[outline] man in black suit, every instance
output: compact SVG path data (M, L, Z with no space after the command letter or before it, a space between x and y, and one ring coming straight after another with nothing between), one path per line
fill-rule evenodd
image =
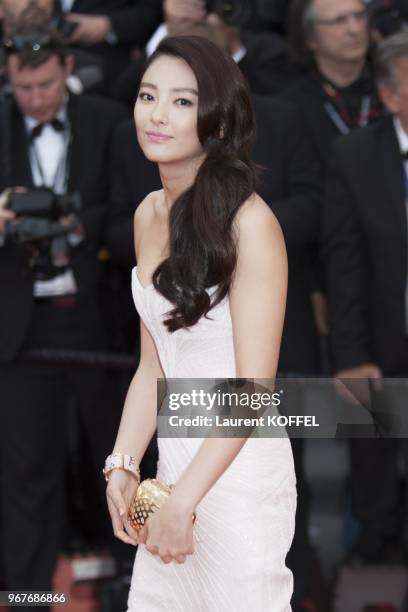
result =
M0 382L1 414L0 442L2 543L7 589L52 590L52 577L61 544L62 527L67 403L74 397L86 425L96 465L100 465L112 441L103 439L105 414L95 401L104 375L99 369L36 363L23 358L27 349L87 350L96 351L104 349L106 341L98 294L101 266L98 256L106 210L108 183L107 170L113 129L127 116L127 111L115 103L99 99L68 95L64 83L72 68L73 61L59 35L50 30L36 31L16 31L10 39L7 51L7 69L14 96L0 103L0 191L0 228L2 245L0 249ZM25 206L30 206L40 187L49 189L41 197L50 193L76 195L81 201L81 210L60 210L52 215L53 221L66 228L65 235L41 240L31 236L28 242L22 243L11 230L22 218L9 208L15 206L15 187L27 190Z
M258 127L254 158L263 168L260 179L259 193L271 207L282 227L288 251L289 269L289 283L286 316L280 355L279 373L290 376L315 374L318 369L318 356L317 337L310 298L310 277L308 247L317 238L320 222L320 183L319 166L309 142L303 131L295 110L288 104L262 97L254 97L254 105ZM149 192L161 188L157 166L146 159L137 143L134 124L130 120L118 128L114 139L111 205L107 227L107 242L113 259L121 265L125 271L127 293L129 293L129 272L135 261L133 241L133 216L137 206ZM307 513L304 500L301 440L294 440L299 498L295 544L292 550L291 567L295 574L295 605L299 602L304 591L310 560L306 526ZM134 324L132 334L137 328Z
M408 165L404 158L408 150L408 34L404 32L386 39L378 49L377 63L378 81L382 100L392 115L335 143L329 171L323 230L323 251L326 258L332 339L336 376L345 379L378 379L382 377L404 377L408 376L407 235ZM380 561L390 552L393 538L403 539L397 532L398 524L397 505L399 489L395 442L390 439L351 441L351 466L353 509L363 528L361 536L355 545L354 556L366 561ZM385 405L389 413L393 406Z
M324 177L333 140L341 134L346 134L377 119L383 113L367 58L369 43L368 12L362 0L293 0L290 11L289 34L293 49L309 72L283 93L282 97L296 105L321 164ZM317 244L311 250L310 256L313 262L314 272L312 281L314 288L312 296L319 332L322 338L327 363L326 370L331 366L325 340L329 332L327 317L327 306L322 269Z
M296 105L303 118L323 166L325 168L333 139L338 135L348 133L354 129L366 125L381 115L381 108L367 58L369 43L368 12L362 0L293 0L290 18L290 38L295 52L308 69L308 73L284 93L284 97Z

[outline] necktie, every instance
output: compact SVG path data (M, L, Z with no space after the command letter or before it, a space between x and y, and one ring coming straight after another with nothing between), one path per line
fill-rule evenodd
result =
M49 122L44 123L40 123L38 124L32 129L30 137L31 141L34 140L41 135L43 128L47 125L51 125L55 131L60 132L64 131L65 127L64 123L60 120L56 118L55 118Z

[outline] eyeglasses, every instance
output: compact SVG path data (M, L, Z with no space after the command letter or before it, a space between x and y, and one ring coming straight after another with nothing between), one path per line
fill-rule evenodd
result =
M44 48L48 48L55 45L55 42L49 33L37 33L33 32L33 33L17 35L4 39L3 46L7 53L19 52L25 49L30 49L33 51L38 51Z
M312 23L319 25L329 27L334 29L338 28L339 29L343 28L347 26L350 20L354 20L358 22L365 22L368 18L368 9L361 9L363 10L353 12L348 14L340 15L337 17L330 19L315 19Z

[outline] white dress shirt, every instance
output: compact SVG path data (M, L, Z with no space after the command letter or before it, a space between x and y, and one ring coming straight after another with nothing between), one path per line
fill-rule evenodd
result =
M68 145L68 131L66 106L64 106L56 116L66 126L64 131L58 132L49 124L44 125L40 135L34 139L29 152L29 157L34 185L39 187L44 185L50 188L56 193L63 194L66 190L66 160ZM49 280L38 280L34 282L33 294L36 298L73 294L77 292L77 286L71 269L69 268L62 273ZM24 121L29 134L36 125L38 125L38 121L29 116L25 116Z
M57 132L51 125L45 124L40 135L35 138L30 149L30 161L33 179L35 186L39 186L43 185L43 176L45 185L51 188L57 193L63 193L65 185L65 173L67 146L67 129L61 132ZM38 123L38 121L26 115L24 118L28 134ZM67 123L67 115L65 107L55 116L66 125Z
M60 2L61 8L64 13L69 13L72 9L73 3L74 5L75 0L60 0Z
M400 150L402 154L408 153L408 135L402 126L401 122L398 117L394 116L394 119L393 119L397 137L399 144ZM405 160L405 166L408 174L408 160Z

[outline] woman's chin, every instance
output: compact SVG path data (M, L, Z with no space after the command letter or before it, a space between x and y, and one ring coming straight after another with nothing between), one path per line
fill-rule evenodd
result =
M154 162L158 162L167 157L168 157L168 153L160 149L160 146L155 146L148 142L140 143L142 151L144 155L149 161Z
M154 151L148 150L150 151L144 151L145 157L150 161L154 163L171 163L175 161L174 157L170 155L162 153L158 151Z

